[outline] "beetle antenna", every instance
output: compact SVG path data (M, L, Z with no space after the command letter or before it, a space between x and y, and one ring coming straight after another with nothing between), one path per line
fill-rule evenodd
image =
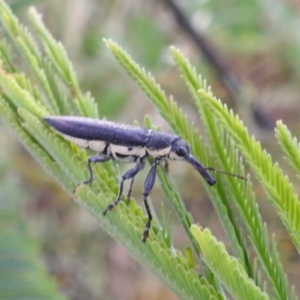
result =
M221 170L216 169L211 167L205 167L204 169L212 172L228 175L234 177L247 181L247 178L243 176L236 174L231 173Z

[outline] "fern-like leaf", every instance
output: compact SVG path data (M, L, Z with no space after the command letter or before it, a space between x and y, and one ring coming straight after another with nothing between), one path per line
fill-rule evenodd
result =
M298 175L299 173L300 175L300 144L295 137L292 137L292 133L288 130L287 126L282 123L282 121L278 121L277 124L275 131L276 132L276 136L278 140L281 147L286 155L286 157L291 166L294 168Z
M259 213L251 183L249 177L246 186L238 180L230 177L226 177L227 185L226 191L220 198L224 206L223 209L221 204L215 205L229 237L233 235L231 238L232 243L240 254L239 259L245 266L250 276L253 272L245 246L244 241L239 237L241 233L237 228L237 222L231 207L228 202L228 188L230 191L231 198L238 208L245 225L248 230L251 241L266 274L269 279L272 288L277 299L292 299L289 286L282 266L278 260L275 251L270 251L271 247L267 237L267 230L262 221ZM239 161L237 162L235 148L239 146L239 140L233 143L228 135L220 137L219 133L228 127L228 131L232 131L243 130L242 124L235 124L234 128L231 123L226 123L224 129L218 124L225 124L220 122L218 115L201 99L205 93L206 97L212 97L211 90L192 67L187 59L176 48L172 47L172 53L184 79L195 100L205 125L208 137L221 168L236 173L240 172ZM230 228L231 223L236 232L234 234ZM222 112L226 114L226 110L222 109ZM234 170L232 166L238 166ZM203 93L198 93L200 89ZM228 213L232 212L228 218ZM226 210L223 214L224 208Z
M267 294L258 287L251 278L249 278L243 267L236 258L230 257L225 248L224 244L218 242L208 229L201 230L195 224L191 228L192 233L200 245L203 253L203 259L215 273L225 287L233 297L235 299L251 300L256 299L266 300L270 299Z

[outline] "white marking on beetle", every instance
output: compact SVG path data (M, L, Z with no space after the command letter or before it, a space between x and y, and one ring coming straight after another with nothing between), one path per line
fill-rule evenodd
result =
M89 146L89 141L87 140L78 138L63 134L61 134L66 140L70 141L75 144L82 148L88 148Z
M101 153L103 152L106 146L106 142L102 141L95 140L92 140L88 141L88 143L89 149L93 150L93 151Z
M146 155L146 151L144 147L121 146L119 145L113 144L109 144L109 148L114 159L121 162L127 163L134 162L137 156L138 157L142 158L143 157Z
M114 153L118 153L122 155L133 156L138 156L142 157L146 155L146 151L144 147L136 147L122 146L114 144L110 144L109 146L113 154Z
M163 157L168 156L171 150L171 146L169 147L168 147L161 149L151 149L147 148L146 150L149 155L154 158L159 157Z

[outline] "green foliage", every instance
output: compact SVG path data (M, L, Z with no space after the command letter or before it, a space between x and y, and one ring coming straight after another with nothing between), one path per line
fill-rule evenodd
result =
M245 187L238 180L232 177L224 177L227 182L227 187L230 191L230 199L228 193L223 191L221 186L217 186L220 191L220 196L213 200L214 202L218 200L222 203L215 203L215 207L222 221L236 253L251 277L256 271L252 269L247 247L245 249L245 242L242 237L238 224L232 213L230 202L234 201L247 228L249 236L259 259L264 268L274 292L279 299L284 299L288 293L289 288L282 267L278 261L277 252L270 250L270 246L267 237L266 228L264 227L256 204L251 182L249 177ZM235 164L236 160L240 161L240 158L236 159L237 153L233 143L228 135L224 135L222 127L218 125L220 121L216 114L212 113L211 107L205 105L203 95L211 101L215 101L209 89L196 72L178 50L172 49L173 56L180 69L182 75L197 104L199 112L205 125L210 144L214 150L216 158L220 165L220 168L238 174L242 172L240 165ZM235 127L223 126L233 131L240 137L239 132L247 130L242 124L234 123L235 116L227 114L227 116L235 125ZM225 115L227 109L221 109ZM228 147L224 148L224 140ZM237 168L233 169L234 165Z
M201 179L218 214L230 242L234 257L230 256L208 230L199 231L175 188L161 168L157 172L163 189L170 201L190 241L184 255L172 245L169 221L165 216L166 229L159 226L159 221L155 220L146 244L141 243L141 237L146 219L142 210L132 199L127 206L123 200L117 208L105 216L101 215L107 204L115 200L118 190L116 170L110 162L95 166L95 184L91 186L78 186L74 194L74 186L86 178L86 164L87 154L53 132L42 120L45 115L74 114L98 118L97 106L91 95L82 93L75 73L63 45L55 40L45 27L34 9L29 12L31 23L38 37L38 44L32 37L31 33L21 25L2 0L0 0L0 20L7 33L6 39L1 43L0 56L2 63L0 67L0 115L32 154L74 198L77 203L89 211L109 233L123 245L138 261L146 266L167 284L183 299L225 299L226 295L222 289L222 285L234 299L297 299L280 262L274 238L270 243L267 227L263 225L255 198L250 174L247 181L231 176L216 176L218 182L215 187L210 187ZM250 137L243 123L219 101L214 98L210 89L183 55L176 48L171 48L171 52L184 81L194 99L206 132L209 147L172 98L167 96L151 75L143 69L119 46L111 40L104 41L120 64L139 85L175 132L190 144L193 155L206 166L215 166L222 170L240 175L244 174L243 160L248 164L252 172L260 181L298 250L300 245L299 201L291 184L278 165L273 163L270 156L255 139ZM291 164L299 171L299 146L282 123L278 123L277 136ZM25 71L13 62L10 49L12 44L24 57L30 69ZM255 261L250 255L252 248L255 252ZM147 126L152 126L151 121L146 119ZM201 267L201 274L196 267L198 263ZM191 247L196 255L193 257Z
M40 258L41 254L40 248L36 241L29 234L27 227L18 210L20 202L24 197L15 186L17 182L8 180L3 174L3 169L0 165L0 175L1 179L0 188L1 191L0 196L0 299L35 299L61 300L66 299L58 293L58 287L54 279L47 272Z
M264 149L263 151L260 144L254 137L250 137L246 129L238 117L231 112L211 95L207 94L207 92L202 89L199 93L205 104L209 106L218 116L219 121L226 127L231 136L236 142L238 147L249 165L254 171L257 177L266 191L272 203L276 208L284 224L288 229L299 253L300 247L300 205L298 197L288 179L278 165L273 163L269 154Z
M292 137L292 133L288 130L287 126L282 123L282 121L278 121L277 126L275 130L276 132L276 136L283 150L286 155L286 158L290 164L295 170L299 175L300 173L300 145L295 137Z
M260 299L265 300L270 299L267 294L262 292L255 284L253 280L249 279L248 275L243 267L236 258L233 258L226 252L224 244L219 243L212 235L208 229L201 231L195 224L190 229L197 240L203 253L203 259L214 272L216 275L232 295L236 299Z

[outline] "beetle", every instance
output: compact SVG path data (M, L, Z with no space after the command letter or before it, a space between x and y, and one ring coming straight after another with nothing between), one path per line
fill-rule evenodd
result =
M130 198L135 176L144 168L146 157L152 157L154 161L146 178L143 191L144 203L148 218L144 230L142 238L142 242L146 242L151 225L152 215L148 204L147 199L155 183L156 171L157 166L164 162L166 170L168 166L168 160L180 160L188 162L197 170L211 187L217 182L208 171L209 170L224 173L238 177L242 176L232 174L212 168L205 168L200 162L195 159L191 153L190 146L177 135L163 132L157 132L150 129L117 123L109 121L82 117L68 116L46 116L43 120L66 139L82 148L91 149L99 154L88 158L87 165L89 175L88 179L80 184L88 184L92 182L94 178L93 171L91 165L92 164L113 160L125 163L135 163L135 166L123 174L120 182L118 195L115 201L108 205L103 213L104 215L115 207L120 202L123 192L123 187L125 180L130 180L129 188L127 198Z

